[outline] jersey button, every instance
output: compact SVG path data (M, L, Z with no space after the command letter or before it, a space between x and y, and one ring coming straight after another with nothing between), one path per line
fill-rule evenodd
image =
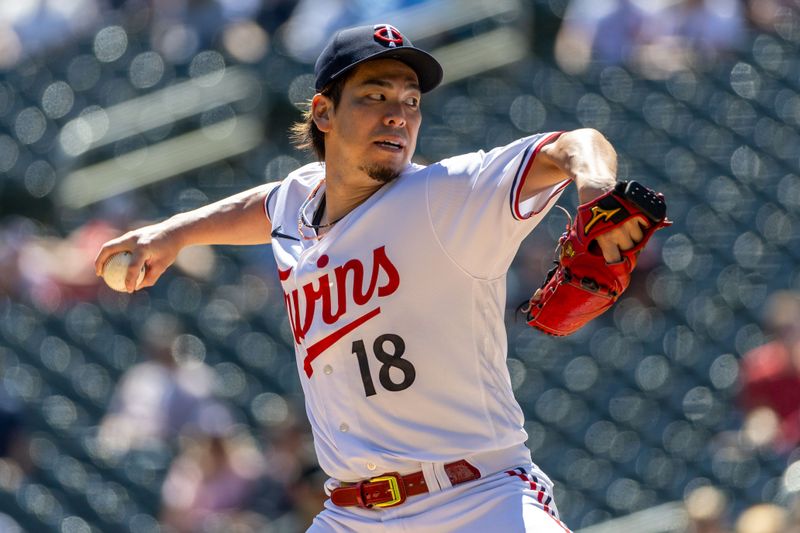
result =
M377 466L377 465L371 462L368 462L366 465L367 469L371 471L372 471L376 470Z
M344 422L340 424L339 429L342 432L346 432L350 430L348 424L344 423Z
M324 374L328 375L332 374L333 370L332 366L330 365L325 365L323 369Z

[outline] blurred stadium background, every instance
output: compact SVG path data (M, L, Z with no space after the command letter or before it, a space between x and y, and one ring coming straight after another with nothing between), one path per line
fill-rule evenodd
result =
M509 371L527 420L534 460L555 480L560 511L571 528L587 532L787 531L796 526L795 494L800 488L800 454L776 436L775 415L746 412L741 397L744 355L773 338L764 321L765 305L776 291L800 289L800 178L798 172L800 109L800 14L793 0L572 0L1 0L0 23L0 532L301 531L320 506L322 473L315 466L279 284L269 247L191 248L155 287L132 295L113 293L95 279L92 261L100 243L129 229L281 177L310 159L289 145L286 132L311 94L312 62L327 36L338 27L366 22L390 21L443 62L446 84L425 98L417 160L422 162L498 145L534 132L592 126L604 132L620 152L620 178L637 179L666 194L674 226L658 234L629 291L612 312L567 339L545 338L515 319L513 309L540 283L567 219L556 212L526 241L509 276ZM774 523L776 529L757 529L745 518L757 510L759 528ZM560 203L574 207L574 193Z

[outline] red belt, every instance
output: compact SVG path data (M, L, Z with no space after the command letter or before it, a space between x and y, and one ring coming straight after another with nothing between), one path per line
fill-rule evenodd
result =
M331 500L335 505L343 507L350 506L356 506L364 508L383 508L397 506L406 501L407 497L429 492L422 471L402 476L395 472L389 473L359 482L338 487L331 492ZM443 465L444 469L452 485L456 485L469 481L475 480L481 477L478 469L465 460L461 460Z

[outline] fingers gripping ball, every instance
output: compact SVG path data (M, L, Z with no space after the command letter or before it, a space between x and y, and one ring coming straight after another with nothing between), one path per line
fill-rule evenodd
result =
M590 202L579 206L576 220L567 227L567 231L560 237L556 265L549 273L543 285L535 292L528 305L527 318L528 324L549 334L560 336L571 334L612 306L629 285L631 273L635 267L639 253L657 230L671 224L666 218L666 205L663 195L632 181L618 183L614 189ZM619 227L636 217L646 222L649 227L641 229L644 237L631 248L621 252L621 260L610 264L606 262L596 241L597 237Z
M125 284L125 278L127 274L127 270L131 262L133 257L130 252L124 251L112 255L105 263L103 267L102 276L107 285L114 290L122 292L127 292ZM146 269L143 264L136 282L136 289L139 288L145 276Z

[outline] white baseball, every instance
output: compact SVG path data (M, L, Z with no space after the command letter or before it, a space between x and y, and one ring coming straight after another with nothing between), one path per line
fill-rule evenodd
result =
M122 292L127 292L125 285L125 279L127 271L132 259L132 254L126 250L112 255L105 263L103 267L102 277L108 286L114 290ZM143 264L136 283L137 290L145 277L145 267Z

